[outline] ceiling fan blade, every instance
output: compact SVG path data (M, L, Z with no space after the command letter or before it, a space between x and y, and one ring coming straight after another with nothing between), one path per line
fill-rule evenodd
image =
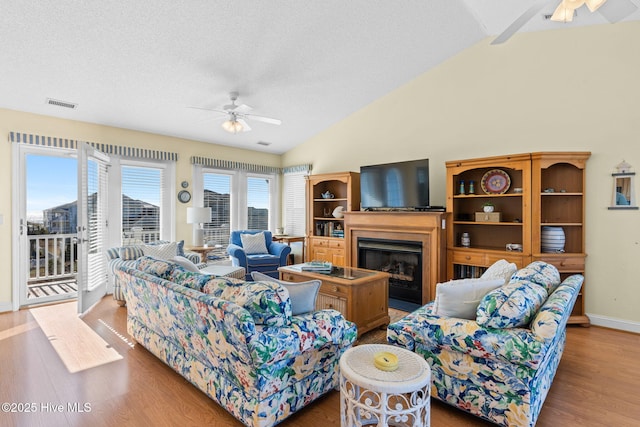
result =
M250 131L251 129L251 128L245 120L241 118L237 118L237 122L241 124L242 126L242 131L245 132Z
M227 114L227 111L214 108L208 108L193 106L187 106L187 108L208 111L216 112L220 113Z
M605 19L612 23L618 22L635 12L639 8L630 0L618 0L614 1L606 1L602 6L597 9L598 12L602 14Z
M241 105L236 106L236 108L232 110L237 113L243 114L247 113L253 109L253 108L245 104L241 104Z
M536 0L531 7L527 10L520 16L499 35L490 43L491 45L500 44L505 42L511 37L530 20L534 16L541 11L544 6L551 2L548 0Z
M251 114L245 114L244 116L251 120L259 121L262 122L276 125L280 125L282 122L281 120L262 116L259 116Z

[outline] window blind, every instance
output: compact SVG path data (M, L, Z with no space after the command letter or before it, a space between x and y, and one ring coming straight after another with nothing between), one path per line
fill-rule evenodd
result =
M230 197L232 185L232 176L223 174L205 172L203 175L203 186L204 190L203 207L211 207L212 212L211 217L211 222L204 224L205 242L211 245L227 245L229 241L231 217L231 202Z
M284 214L284 223L285 233L296 236L304 236L306 233L306 201L305 197L306 181L304 177L308 175L308 171L298 171L300 172L285 173L283 182Z
M163 176L164 170L160 168L132 166L123 165L121 169L122 183L122 221L123 245L155 242L160 239L162 207L162 198L164 193Z

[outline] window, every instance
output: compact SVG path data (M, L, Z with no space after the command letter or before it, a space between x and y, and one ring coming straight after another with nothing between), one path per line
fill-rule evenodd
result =
M211 207L211 216L212 220L210 223L204 224L205 242L211 245L226 245L229 240L231 217L231 201L232 175L220 173L210 173L206 172L202 174L204 191L203 207Z
M267 230L275 230L275 220L279 215L277 191L277 175L252 173L244 170L234 170L202 168L198 165L194 165L194 206L212 207L212 222L204 225L205 233L205 242L214 245L228 245L230 230L235 230L252 228Z
M249 176L247 178L247 228L252 229L265 230L269 229L270 188L270 178Z
M150 243L161 239L162 229L161 223L162 217L166 215L163 211L164 179L164 168L145 166L138 166L122 164L121 169L122 209L122 236L123 244Z

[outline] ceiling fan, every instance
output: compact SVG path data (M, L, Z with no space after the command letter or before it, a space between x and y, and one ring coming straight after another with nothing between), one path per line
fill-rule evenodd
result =
M223 106L221 109L212 109L200 107L188 107L191 108L216 112L224 114L218 118L228 118L221 125L224 130L231 133L246 132L251 130L251 128L247 122L247 120L253 120L275 125L279 125L283 122L278 119L261 116L248 113L254 109L246 104L236 104L239 94L236 90L229 93L231 103Z
M638 7L630 0L615 0L607 4L604 8L600 8L605 4L607 0L561 0L549 20L560 22L572 22L576 10L584 5L592 12L598 11L606 20L612 23L618 22L636 11ZM491 42L492 45L504 43L547 5L559 1L557 0L536 0L531 7L527 10L499 35Z

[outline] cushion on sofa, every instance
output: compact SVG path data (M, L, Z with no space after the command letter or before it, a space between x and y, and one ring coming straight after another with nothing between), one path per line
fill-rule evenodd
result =
M242 233L240 236L244 252L248 255L255 254L269 254L266 245L265 236L263 232L253 234L247 233Z
M481 275L480 279L488 279L486 280L501 278L504 280L504 284L508 283L513 275L517 271L517 267L515 263L510 263L504 259L502 259L497 261L493 264Z
M490 292L483 297L477 309L477 316L476 320L479 325L488 328L513 328L527 325L532 319L546 299L548 294L544 287L528 281L513 281L512 278L511 282Z
M144 272L154 275L163 279L168 279L175 266L175 264L171 262L164 260L157 259L146 255L139 258L135 263L135 268Z
M135 260L139 258L144 255L142 248L138 246L124 246L119 248L119 257L123 260L127 261L128 260Z
M170 242L172 243L149 245L141 245L144 255L153 257L158 259L169 260L173 258L178 255L178 247L177 242Z
M209 281L213 276L187 270L182 267L178 265L173 269L169 275L168 280L175 283L201 292L203 288Z
M511 282L523 281L529 281L535 283L544 287L548 294L551 294L557 287L560 283L560 274L556 267L543 261L535 261L515 273L511 278Z
M315 310L315 305L317 297L321 284L321 280L314 280L296 283L292 282L282 281L257 271L254 271L250 273L254 281L269 281L277 283L283 286L288 292L291 304L292 315L297 315L307 313Z
M234 285L225 287L220 294L219 298L232 302L245 308L252 316L256 324L261 324L269 326L285 326L291 324L291 305L288 293L281 285L271 282L243 282L242 284Z
M501 278L488 280L478 279L460 279L436 284L436 294L433 309L433 313L441 316L452 317L467 319L475 319L477 307L483 297L489 292L503 285L505 281Z
M187 258L183 256L181 256L177 255L170 260L174 262L186 270L192 272L196 272L196 273L200 271L197 266L197 265Z

